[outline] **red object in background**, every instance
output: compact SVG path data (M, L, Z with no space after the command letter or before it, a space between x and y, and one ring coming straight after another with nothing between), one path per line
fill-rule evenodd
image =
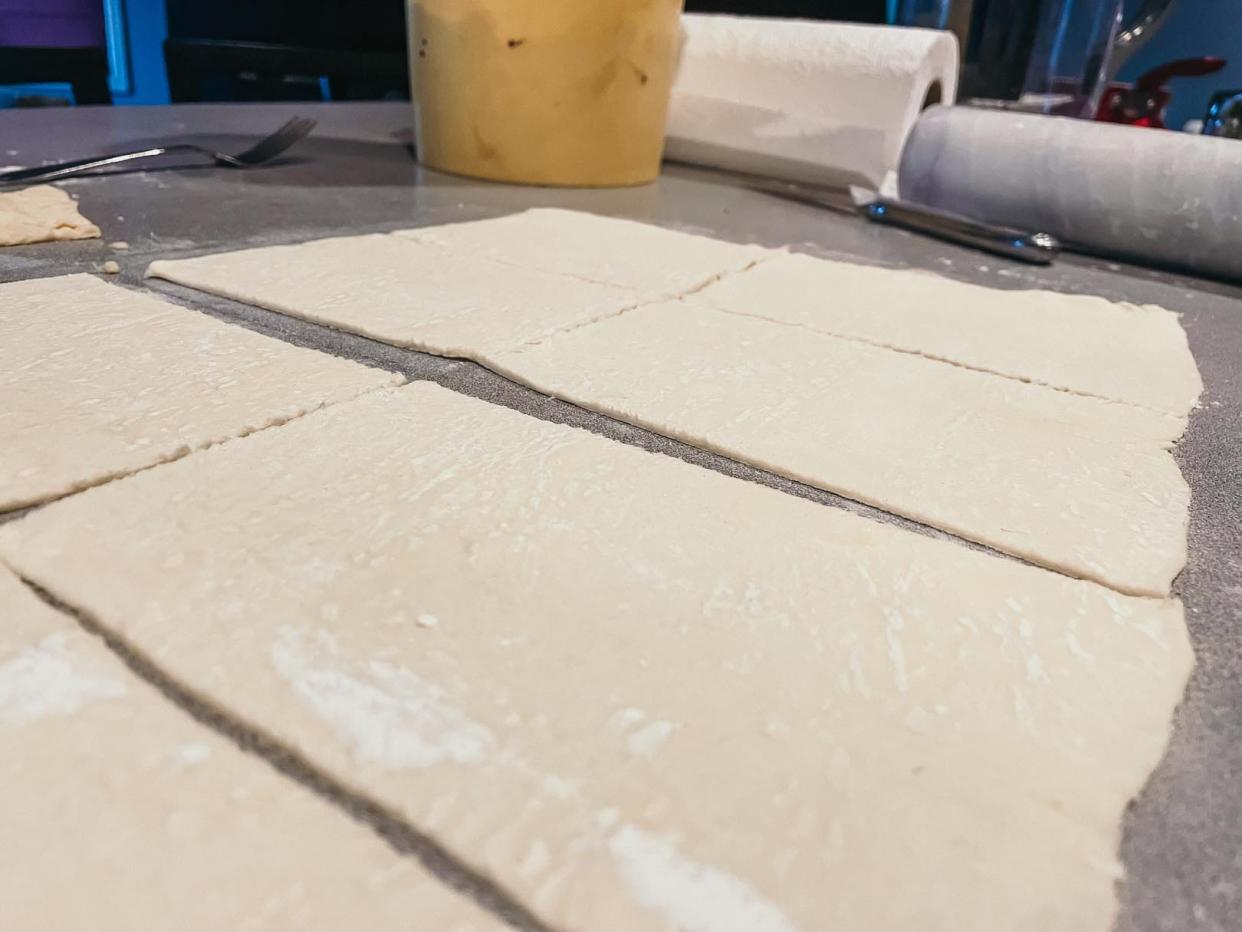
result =
M1095 118L1098 121L1156 128L1165 128L1164 117L1172 93L1164 86L1174 77L1206 75L1220 70L1227 62L1223 59L1212 57L1197 57L1172 61L1146 72L1133 84L1110 84L1101 99Z

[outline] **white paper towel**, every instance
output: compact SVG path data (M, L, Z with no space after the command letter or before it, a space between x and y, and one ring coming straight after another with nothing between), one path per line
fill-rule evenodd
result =
M901 198L990 222L1045 231L1082 250L1242 281L1242 141L1066 118L957 107L933 108L920 118L906 146L900 169Z
M681 58L672 93L665 155L677 160L797 181L841 186L855 184L878 188L891 187L905 138L929 96L951 104L957 91L958 46L951 32L820 22L685 14Z

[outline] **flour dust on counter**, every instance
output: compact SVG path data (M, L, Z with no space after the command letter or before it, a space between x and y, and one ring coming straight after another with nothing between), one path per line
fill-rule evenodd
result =
M1201 385L1176 316L1161 309L1116 305L1098 298L986 289L910 272L857 267L568 211L535 210L503 218L153 263L149 274L412 349L471 359L543 393L914 520L1056 570L1135 594L1164 596L1185 561L1189 491L1170 453Z
M0 446L0 512L35 504L181 456L190 451L295 418L317 408L403 381L399 376L284 343L84 274L0 284Z
M64 191L50 185L38 185L9 192L0 192L0 247L56 241L96 238L101 236L100 228L82 215L76 202Z
M552 927L593 930L984 930L1107 929L1115 916L1121 818L1161 754L1193 659L1178 601L1128 597L1106 588L885 525L423 383L381 391L64 500L0 528L0 559L90 617L187 689L393 812L510 891Z
M8 570L0 566L0 786L0 901L6 928L69 931L175 928L189 932L368 929L438 932L500 929L503 925L393 850L378 835L197 722L129 670L96 638L40 600Z

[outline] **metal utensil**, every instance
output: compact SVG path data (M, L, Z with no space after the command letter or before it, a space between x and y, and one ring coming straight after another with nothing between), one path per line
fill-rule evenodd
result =
M242 152L232 155L185 143L173 144L134 151L59 162L42 166L0 172L0 185L49 181L100 168L137 160L178 153L195 153L209 157L218 165L234 168L250 168L271 160L308 135L316 124L316 120L295 116L270 135Z
M857 211L874 222L891 225L1032 264L1050 264L1059 254L1061 246L1056 237L1044 232L1029 232L981 222L949 212L901 201L872 196L857 189L851 188Z
M1049 264L1058 256L1062 245L1049 233L1025 231L982 222L937 209L881 197L873 190L852 184L848 191L816 185L791 182L736 170L710 169L715 172L735 179L748 189L784 199L841 213L858 213L877 223L883 223L1032 264Z

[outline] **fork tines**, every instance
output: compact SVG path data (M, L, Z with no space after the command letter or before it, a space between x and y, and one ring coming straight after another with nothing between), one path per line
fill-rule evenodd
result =
M272 134L245 151L234 156L238 161L250 164L257 164L272 159L309 134L317 124L314 119L303 117L293 117Z

